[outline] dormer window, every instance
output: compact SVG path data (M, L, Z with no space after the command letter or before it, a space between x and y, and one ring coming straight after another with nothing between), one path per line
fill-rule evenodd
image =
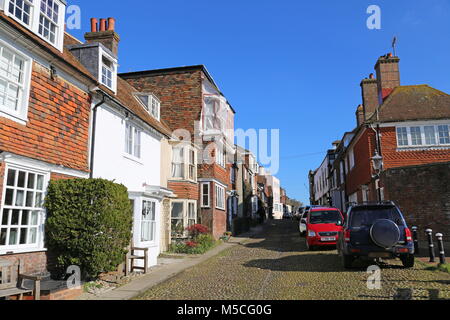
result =
M114 66L112 62L105 57L102 57L102 76L101 80L103 84L110 88L112 88L113 84L113 80Z
M49 43L61 51L63 50L64 24L65 12L66 7L65 3L60 0L4 0L4 13L22 24Z
M156 119L159 121L160 119L160 101L152 94L140 93L136 95L138 99L143 105L146 110Z
M117 59L116 59L100 46L99 51L99 79L101 83L110 89L115 93L117 88Z

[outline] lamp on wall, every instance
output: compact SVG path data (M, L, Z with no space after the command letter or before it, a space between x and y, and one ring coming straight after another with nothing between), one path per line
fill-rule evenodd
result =
M377 180L376 181L376 187L378 195L378 201L382 202L382 197L380 183L380 175L383 168L383 158L376 150L374 157L371 158L373 167L376 174L372 177Z

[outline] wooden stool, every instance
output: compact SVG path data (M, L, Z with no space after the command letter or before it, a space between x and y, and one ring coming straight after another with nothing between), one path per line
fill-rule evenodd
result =
M148 253L149 249L147 248L142 248L132 247L126 259L125 274L126 276L130 273L134 272L134 270L143 270L144 274L147 274L148 270ZM144 267L141 267L135 266L135 260L143 260L144 262ZM135 254L136 251L142 251L144 252L144 256L140 256Z

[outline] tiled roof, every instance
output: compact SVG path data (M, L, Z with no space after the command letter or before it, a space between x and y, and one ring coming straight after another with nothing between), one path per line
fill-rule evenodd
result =
M133 94L138 91L124 80L118 77L117 90L117 96L109 89L98 82L98 81L80 62L66 47L68 45L80 45L82 42L66 33L64 39L64 50L61 52L13 19L0 12L0 18L32 40L42 48L70 66L75 69L104 91L115 98L143 121L158 131L170 137L172 132L164 122L160 122L153 118L137 100Z
M398 122L424 120L429 120L450 119L450 95L426 85L416 85L414 86L403 86L397 87L383 103L378 110L369 120L369 122Z

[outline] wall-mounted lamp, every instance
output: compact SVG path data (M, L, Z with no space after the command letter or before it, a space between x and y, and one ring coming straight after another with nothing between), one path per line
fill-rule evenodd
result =
M55 67L51 65L50 68L50 76L52 80L56 80L57 76L57 71Z

